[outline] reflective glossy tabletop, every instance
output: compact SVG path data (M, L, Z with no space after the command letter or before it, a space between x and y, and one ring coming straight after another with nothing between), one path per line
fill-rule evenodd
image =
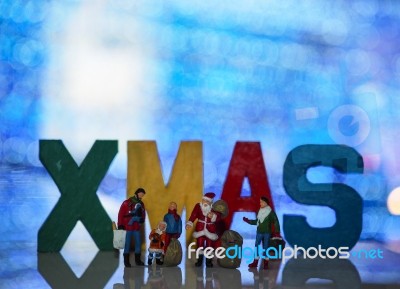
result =
M400 255L395 252L397 248L393 245L389 247L370 242L362 242L357 244L356 249L365 250L378 246L383 249L383 258L361 258L352 254L350 259L311 259L293 258L286 261L269 261L269 269L265 270L260 266L256 269L249 269L244 258L239 269L227 269L219 266L215 259L213 268L194 267L194 260L186 258L178 267L168 267L156 265L127 268L124 267L121 252L116 251L106 252L99 251L90 243L71 243L64 247L61 253L36 253L36 243L2 243L1 253L2 259L1 265L0 288L115 288L211 288L330 288L400 288L400 275L397 268L400 263ZM130 262L134 264L133 255ZM145 257L142 253L142 259L146 261ZM248 239L245 243L253 241Z

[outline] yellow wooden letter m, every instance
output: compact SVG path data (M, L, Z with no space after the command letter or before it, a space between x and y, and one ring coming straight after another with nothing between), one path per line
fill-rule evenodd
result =
M177 202L178 208L178 213L181 214L184 207L186 207L187 214L190 214L194 205L200 201L203 194L203 166L202 145L202 141L185 141L181 142L178 153L173 166L169 181L166 186L162 173L161 163L155 141L128 141L128 158L127 193L129 198L133 194L138 187L143 187L147 191L144 201L147 213L152 229L156 226L159 221L163 220L164 215L168 212L168 206L171 201ZM191 240L192 231L187 231L187 242ZM185 220L182 220L184 231Z

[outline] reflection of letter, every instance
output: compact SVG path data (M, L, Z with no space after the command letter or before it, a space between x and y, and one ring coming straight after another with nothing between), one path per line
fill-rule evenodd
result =
M336 284L336 288L341 289L350 289L361 288L361 282L359 274L356 268L349 260L335 259L307 259L300 258L296 259L291 259L284 268L282 275L282 286L288 286L304 288L305 285L308 279L315 278L331 280Z
M167 186L165 185L162 173L160 160L155 141L128 141L128 166L127 179L128 193L132 195L138 187L143 187L147 192L143 202L150 205L146 206L150 222L152 228L155 227L159 220L162 220L170 202L174 201L179 205L178 209L181 215L182 210L184 206L190 210L198 203L203 194L203 170L202 147L202 142L198 141L186 141L181 143ZM187 242L191 239L191 231L187 231Z
M66 288L66 285L76 289L93 288L105 288L106 285L115 272L119 265L119 257L116 257L115 252L99 251L82 276L78 279L75 275L60 253L38 253L38 270L46 281L53 289L62 288Z
M357 151L352 148L341 145L304 145L295 148L288 155L284 165L283 180L284 178L284 186L288 195L294 200L301 204L321 206L326 206L334 210L336 214L336 222L332 227L326 228L315 228L310 226L307 222L305 216L293 215L284 215L284 221L283 225L286 239L290 244L300 246L305 248L316 247L320 244L322 248L347 246L351 248L356 244L361 233L362 225L362 200L358 193L354 189L347 185L339 183L311 183L307 178L307 172L310 167L324 166L331 167L344 174L351 173L362 173L364 165L362 157Z

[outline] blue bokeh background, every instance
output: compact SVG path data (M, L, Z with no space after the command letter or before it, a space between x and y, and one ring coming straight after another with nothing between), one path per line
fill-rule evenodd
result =
M120 152L98 191L102 201L113 220L126 192L126 140L157 140L166 183L181 140L202 140L204 150L204 190L221 193L235 141L261 141L270 184L279 217L286 213L304 214L312 226L323 227L334 225L336 215L328 208L298 205L290 199L282 186L283 164L288 153L297 146L305 144L345 144L353 147L363 155L366 168L363 175L345 176L325 167L309 171L309 178L315 182L335 181L347 183L356 189L364 200L363 229L361 239L387 243L400 241L400 198L396 188L400 186L398 152L400 49L400 3L392 1L223 1L146 0L134 1L0 1L0 220L0 242L22 241L35 248L37 231L59 198L58 190L38 159L38 139L62 139L78 163L82 160L96 139L119 139ZM240 223L241 217L252 213L242 213L235 216L234 226L246 236L254 233ZM243 195L249 195L249 186L244 182Z

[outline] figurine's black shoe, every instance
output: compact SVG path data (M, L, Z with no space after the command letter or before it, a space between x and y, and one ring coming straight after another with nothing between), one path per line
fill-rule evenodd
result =
M203 260L203 255L199 255L199 258L195 264L196 267L198 267L202 266Z
M130 261L129 258L129 253L125 253L123 254L124 258L124 263L125 267L131 267Z
M154 261L150 258L148 258L148 265L151 266L152 265L152 261Z
M213 267L212 258L206 258L206 267Z
M159 265L163 265L163 261L160 259L156 259L156 264Z
M141 260L141 254L135 254L135 262L137 266L144 266L144 264Z

